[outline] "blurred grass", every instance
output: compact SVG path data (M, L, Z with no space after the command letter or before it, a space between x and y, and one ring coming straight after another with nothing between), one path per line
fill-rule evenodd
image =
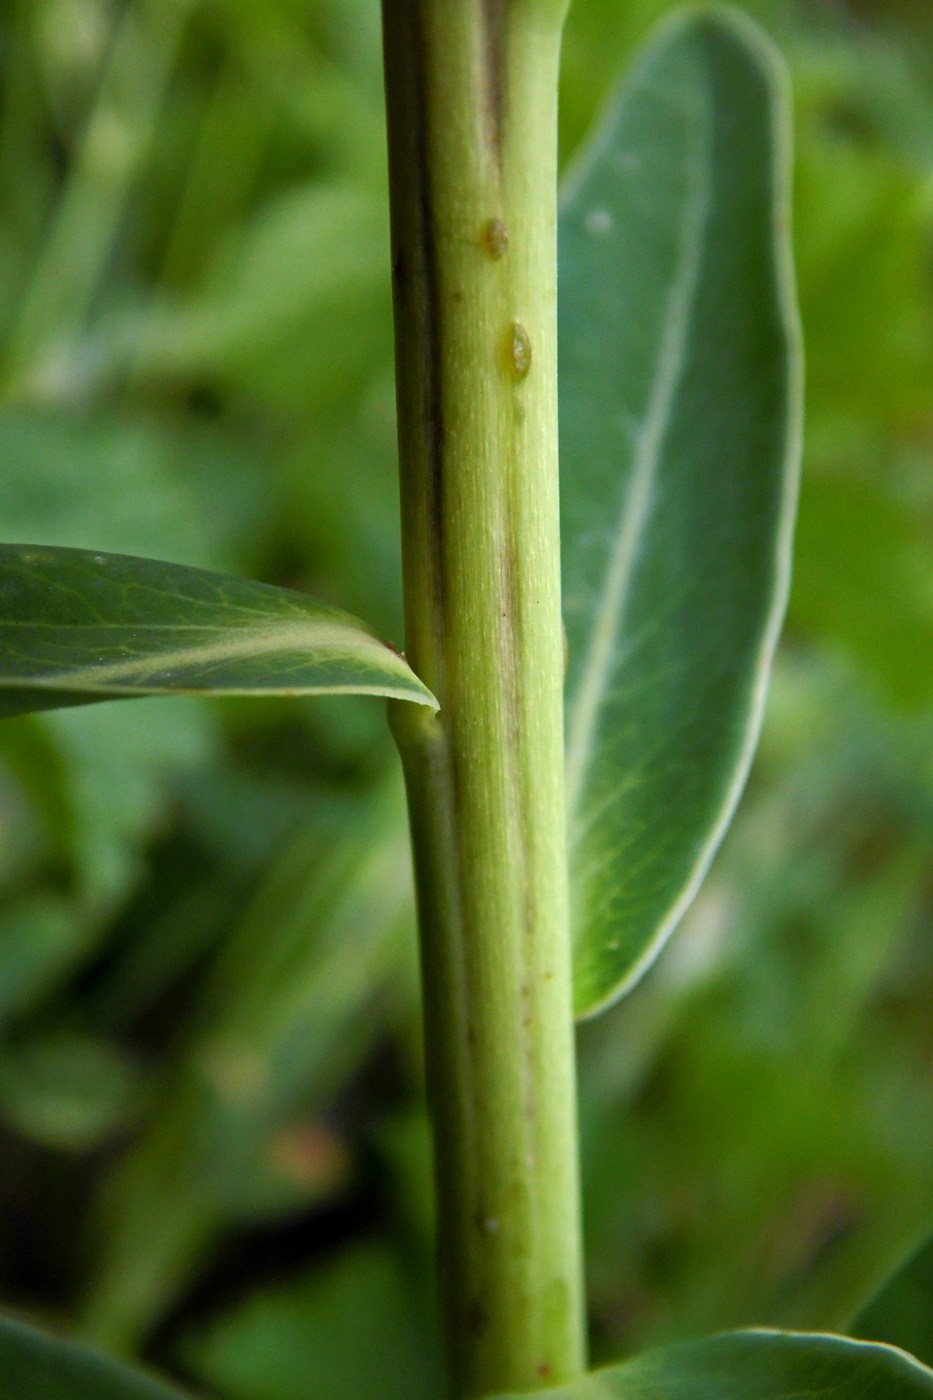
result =
M0 1284L4 1303L66 1320L119 1349L141 1351L237 1400L304 1400L307 1373L319 1366L321 1396L352 1400L422 1361L422 1394L436 1386L429 1265L431 1229L407 860L392 756L379 706L354 701L287 706L150 702L11 722L0 730ZM791 63L797 111L796 241L808 354L808 434L795 586L761 754L741 815L686 926L639 992L581 1035L584 1168L595 1353L602 1356L709 1328L749 1323L842 1326L933 1224L931 853L933 846L933 286L933 21L927 5L761 2L745 6L771 29ZM143 553L304 586L401 637L378 6L370 0L8 0L0 19L0 535ZM569 156L631 47L667 6L662 0L576 0L567 32L562 143ZM325 1372L338 1337L360 1338L357 1367Z

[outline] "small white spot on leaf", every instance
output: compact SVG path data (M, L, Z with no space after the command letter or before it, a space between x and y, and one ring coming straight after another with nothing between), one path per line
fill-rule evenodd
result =
M609 211L601 208L591 210L586 216L585 223L587 231L596 236L605 236L612 230L613 222L612 216Z

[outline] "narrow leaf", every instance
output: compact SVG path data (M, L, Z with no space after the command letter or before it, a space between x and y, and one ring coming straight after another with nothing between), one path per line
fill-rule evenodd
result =
M575 1385L543 1392L541 1400L814 1400L928 1400L933 1394L933 1372L903 1352L891 1347L851 1341L840 1337L754 1331L709 1338L644 1354L627 1363L594 1372Z
M0 1321L0 1394L7 1400L185 1400L180 1392L169 1388L143 1374L112 1362L97 1354L76 1344L51 1338L24 1324L5 1318Z
M667 24L626 83L567 188L561 220L561 434L564 598L569 651L567 751L578 1014L591 1014L632 986L656 955L693 896L729 821L747 773L760 722L767 675L785 605L799 447L798 336L788 252L786 102L775 54L749 22L725 10L698 10Z
M0 545L0 716L116 698L177 693L208 695L356 693L396 697L436 708L436 702L401 657L356 620L295 592L187 567L119 555L50 547Z

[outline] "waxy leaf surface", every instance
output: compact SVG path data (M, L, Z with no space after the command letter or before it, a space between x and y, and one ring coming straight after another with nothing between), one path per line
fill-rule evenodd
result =
M119 555L37 546L0 545L0 716L116 698L177 693L209 695L355 693L395 697L434 707L435 701L399 654L378 640L357 619L321 605L299 593L177 565Z
M144 1375L112 1362L81 1346L49 1337L27 1326L4 1318L0 1323L0 1394L7 1400L184 1400L182 1394Z
M828 1336L752 1331L703 1339L699 1341L646 1353L627 1363L594 1372L575 1385L543 1391L540 1400L925 1400L933 1395L933 1372L900 1350Z
M789 262L786 199L787 113L778 60L750 23L726 11L698 10L665 26L624 86L567 186L560 224L560 355L563 582L568 643L567 750L577 1012L589 1015L632 986L657 953L693 896L729 821L747 773L761 718L767 674L785 605L799 448L798 334Z

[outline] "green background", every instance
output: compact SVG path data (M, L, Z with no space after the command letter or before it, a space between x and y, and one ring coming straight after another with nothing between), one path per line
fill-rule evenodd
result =
M305 1400L310 1381L326 1400L439 1393L430 1281L429 1157L422 1104L414 941L398 778L379 702L332 699L292 703L152 701L7 721L0 729L0 1296L5 1303L237 1400ZM931 848L933 844L933 288L933 19L926 4L763 3L746 5L776 37L792 68L797 116L796 241L808 364L807 436L795 582L758 759L741 812L687 921L638 991L580 1034L583 1160L595 1358L741 1324L843 1327L933 1224ZM401 642L383 130L377 0L11 0L0 10L0 538L140 553L301 587ZM666 6L641 0L576 0L567 29L562 147L569 158L634 44Z

